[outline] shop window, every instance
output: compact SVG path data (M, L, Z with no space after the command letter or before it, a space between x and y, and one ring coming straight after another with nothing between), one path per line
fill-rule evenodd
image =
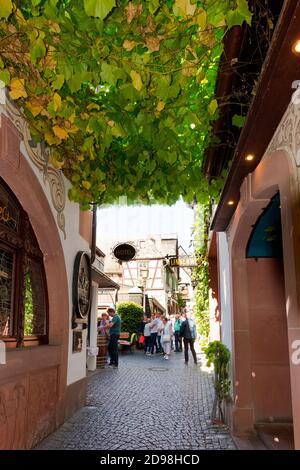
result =
M22 209L12 194L0 180L0 339L5 341L8 347L16 347L43 344L47 342L47 295L42 252L40 250L27 215Z

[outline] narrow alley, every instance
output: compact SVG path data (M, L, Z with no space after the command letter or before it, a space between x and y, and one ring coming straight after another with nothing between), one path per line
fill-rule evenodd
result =
M226 428L212 424L210 418L213 400L212 371L206 368L204 358L198 354L199 364L195 365L191 362L187 367L183 362L183 353L172 354L170 361L164 361L162 356L146 357L137 350L134 354L121 354L119 370L105 369L92 373L89 379L86 405L54 433L44 440L37 448L45 450L83 449L88 450L174 450L235 449L235 446Z

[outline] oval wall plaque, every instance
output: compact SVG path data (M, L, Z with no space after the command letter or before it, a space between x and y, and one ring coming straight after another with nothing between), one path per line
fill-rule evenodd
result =
M74 265L73 282L73 303L77 317L85 318L88 315L90 307L91 285L91 264L89 255L85 252L79 251L76 256Z
M116 258L121 261L127 261L131 260L135 257L136 253L136 252L135 248L131 245L127 243L123 243L118 245L114 248L113 253Z

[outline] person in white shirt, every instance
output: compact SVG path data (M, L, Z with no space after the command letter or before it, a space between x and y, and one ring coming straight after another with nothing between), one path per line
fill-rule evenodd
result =
M165 317L163 319L163 326L164 324L162 335L162 345L165 355L164 354L164 359L168 360L171 352L171 342L173 334L172 322Z
M156 349L157 352L157 343L156 345L158 331L160 326L160 315L161 314L157 313L154 318L150 323L151 337L151 355L155 354L154 353L154 346Z
M162 353L163 349L161 341L161 338L164 326L162 319L159 316L159 320L157 336L156 342L157 340L156 349L156 353Z

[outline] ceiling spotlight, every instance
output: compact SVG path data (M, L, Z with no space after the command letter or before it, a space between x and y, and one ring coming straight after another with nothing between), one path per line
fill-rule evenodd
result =
M253 161L254 159L254 155L252 154L248 154L245 158L246 161Z
M229 200L227 204L230 206L233 206L234 205L234 201L233 200Z
M300 39L299 39L293 44L292 49L292 50L295 54L300 55Z

